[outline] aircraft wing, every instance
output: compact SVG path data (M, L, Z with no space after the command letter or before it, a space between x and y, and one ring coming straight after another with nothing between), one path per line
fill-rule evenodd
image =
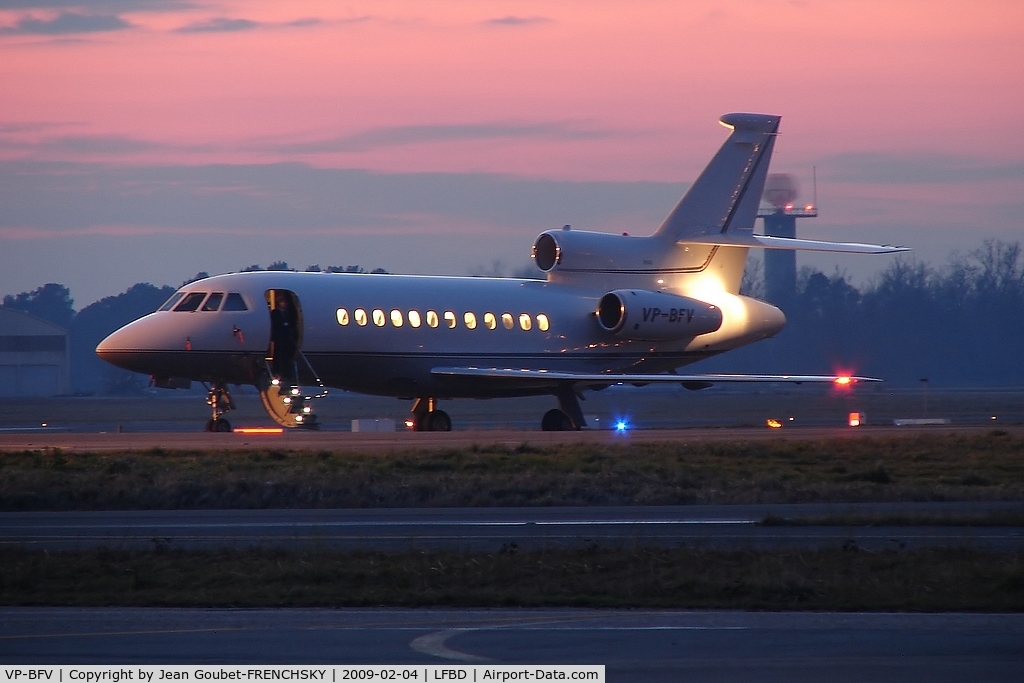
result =
M626 384L673 383L697 385L698 388L718 383L833 383L843 385L861 382L881 382L876 378L854 376L826 375L710 374L669 374L581 373L532 369L461 367L439 367L431 369L432 375L463 378L484 378L533 385L549 382L553 384L567 382L597 385Z
M688 244L700 244L712 246L743 246L752 248L853 253L874 254L907 252L909 248L900 246L826 241L777 237L755 234L739 235L722 234L708 237L688 237L679 241Z

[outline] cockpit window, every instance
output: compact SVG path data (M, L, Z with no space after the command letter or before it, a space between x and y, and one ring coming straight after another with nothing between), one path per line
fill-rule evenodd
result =
M193 312L197 310L203 300L206 296L206 292L193 292L187 294L181 302L174 309L175 312Z
M184 292L175 292L157 311L168 311L184 296Z
M202 307L201 311L217 311L224 297L223 293L216 292L211 294Z
M242 311L249 310L242 296L238 293L229 293L223 306L222 311Z

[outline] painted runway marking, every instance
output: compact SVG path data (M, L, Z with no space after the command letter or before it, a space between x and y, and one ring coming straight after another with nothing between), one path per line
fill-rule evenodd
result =
M446 659L467 662L485 662L490 660L485 658L451 649L446 646L445 641L455 635L478 629L447 629L418 637L410 642L410 647L417 652Z

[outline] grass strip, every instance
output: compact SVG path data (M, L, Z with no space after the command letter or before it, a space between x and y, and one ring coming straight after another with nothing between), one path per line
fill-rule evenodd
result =
M270 549L236 549L211 552L172 550L106 550L50 552L12 548L0 549L0 603L5 605L174 606L266 607L271 606L559 606L871 611L1024 611L1024 553L994 553L958 548L873 552L837 549L769 551L728 551L655 547L516 550L514 545L499 552L439 551L285 551Z
M0 455L0 510L209 509L603 505L982 500L1024 500L1024 437L995 430L978 435L936 433L882 438L850 437L819 440L789 439L694 443L631 443L620 445L580 444L548 447L487 445L431 451L406 450L386 453L318 452L258 449L247 451L172 451L160 449L107 453L30 450Z

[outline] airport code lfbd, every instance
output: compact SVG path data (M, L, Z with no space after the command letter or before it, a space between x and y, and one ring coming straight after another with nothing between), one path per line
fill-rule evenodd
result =
M143 683L155 683L159 681L328 681L335 683L350 681L404 681L418 683L444 682L467 683L531 681L586 681L592 683L605 683L605 665L452 665L398 666L376 665L310 666L163 666L157 665L135 666L91 665L87 666L37 666L3 667L4 680L14 683L121 683L128 681Z

